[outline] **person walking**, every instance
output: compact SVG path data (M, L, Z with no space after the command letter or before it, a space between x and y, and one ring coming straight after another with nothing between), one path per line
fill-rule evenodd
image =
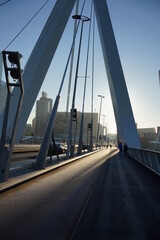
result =
M124 157L127 157L128 155L128 147L126 143L124 145Z
M122 152L123 148L122 147L122 143L120 142L118 143L118 147L120 154L120 156L122 156Z

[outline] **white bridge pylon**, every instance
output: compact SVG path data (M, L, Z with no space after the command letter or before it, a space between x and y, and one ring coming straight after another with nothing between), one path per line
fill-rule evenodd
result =
M26 123L36 99L51 62L53 58L66 25L70 16L76 0L57 0L57 1L39 38L29 58L25 67L23 76L24 88L24 96L16 138L17 143L19 141L24 130ZM106 0L94 0L94 4L96 13L96 16L99 32L102 48L105 65L108 78L113 107L116 121L119 140L126 142L131 147L140 148L140 143L131 106L126 85L122 68L113 31L110 19ZM15 88L11 100L11 117L8 121L7 137L10 139L10 135L14 117L16 113L16 105L18 93ZM0 133L2 125L3 117L0 118Z
M141 148L140 143L135 122L130 101L123 72L115 39L110 18L107 5L106 0L94 0L95 9L96 13L96 17L98 26L102 49L109 85L113 106L117 128L118 136L119 140L127 143L129 147Z

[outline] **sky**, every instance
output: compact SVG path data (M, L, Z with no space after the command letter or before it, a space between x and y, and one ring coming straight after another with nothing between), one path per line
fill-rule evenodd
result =
M160 13L160 0L107 0L110 15L120 57L128 91L134 115L138 128L156 127L160 125L160 120L159 99L160 93L158 72L160 68ZM47 0L11 0L2 6L4 0L0 0L0 27L1 31L0 38L0 50L4 50L17 34ZM105 96L102 103L102 108L101 115L105 115L105 117L101 116L101 123L105 123L108 128L108 133L116 133L116 127L111 99L106 72L105 70L99 36L97 26L95 26L95 49L94 102L93 104L94 112L99 112L100 106L100 101L99 94ZM72 42L73 28L74 21L71 16L70 18L44 81L43 85L37 97L39 99L43 91L47 92L49 97L54 101L60 86L66 63ZM49 0L41 11L7 49L13 51L19 51L23 56L21 64L23 70L26 63L43 28L56 1L54 0ZM89 22L85 22L84 26L79 69L79 75L76 96L76 107L80 112L82 109L82 103L85 69L86 57ZM92 54L92 31L91 38L89 61L85 107L85 112L91 112L91 106ZM59 111L65 111L67 95L69 70L68 70L64 85L62 90ZM73 84L75 77L75 69L77 58L77 52L79 41L79 35L78 33L76 42L74 63L72 80L71 97L73 90ZM86 3L83 15L90 16L90 0L86 0ZM29 123L35 115L35 104L28 121ZM80 9L84 1L80 0ZM75 12L75 9L73 9L72 16ZM5 81L4 74L2 79Z

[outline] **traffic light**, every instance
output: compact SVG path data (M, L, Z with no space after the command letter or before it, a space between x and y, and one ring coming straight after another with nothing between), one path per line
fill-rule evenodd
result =
M18 52L8 52L8 59L11 64L11 68L8 68L8 69L10 72L11 77L15 80L20 79L21 75L22 71L23 72L20 68L20 66L19 62L22 57L22 55Z
M92 128L92 124L90 123L88 123L88 130L91 130Z
M13 68L10 70L10 74L13 79L16 80L16 79L20 79L20 75L22 72L22 70L17 68Z
M75 107L73 110L73 121L77 121L77 109Z
M19 66L18 65L19 61L22 57L22 55L18 52L8 52L8 59L11 64Z
M2 52L4 67L6 80L7 92L8 90L6 101L6 106L4 110L3 126L2 127L3 131L2 131L0 144L1 154L1 159L2 164L0 164L0 182L5 182L8 178L10 165L13 151L13 147L15 143L16 132L20 115L21 108L24 94L23 80L22 79L21 73L22 71L20 65L20 61L19 61L22 56L22 55L17 52L5 51ZM20 93L19 95L14 102L15 107L13 110L14 115L13 113L12 119L9 120L12 121L12 126L9 130L9 139L7 134L9 117L12 110L11 106L12 108L11 102L13 98L11 98L12 92L12 91L14 87L18 88ZM6 139L10 141L7 144L8 145L6 148Z
M7 73L8 72L10 72L10 76L14 79L12 80L17 80L21 78L21 75L23 71L21 70L20 65L20 60L22 57L22 56L19 52L3 51L3 57ZM11 66L11 67L8 66L9 62L7 65L7 57L5 56L8 56L8 61L10 62Z

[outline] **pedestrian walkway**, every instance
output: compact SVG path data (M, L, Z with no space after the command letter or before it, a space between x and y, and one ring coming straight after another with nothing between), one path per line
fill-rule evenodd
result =
M134 160L120 156L119 153L108 160L107 160L100 178L94 190L87 206L83 214L73 237L76 240L88 239L97 240L97 239L104 240L108 239L127 240L160 240L160 230L159 226L160 218L160 178Z

